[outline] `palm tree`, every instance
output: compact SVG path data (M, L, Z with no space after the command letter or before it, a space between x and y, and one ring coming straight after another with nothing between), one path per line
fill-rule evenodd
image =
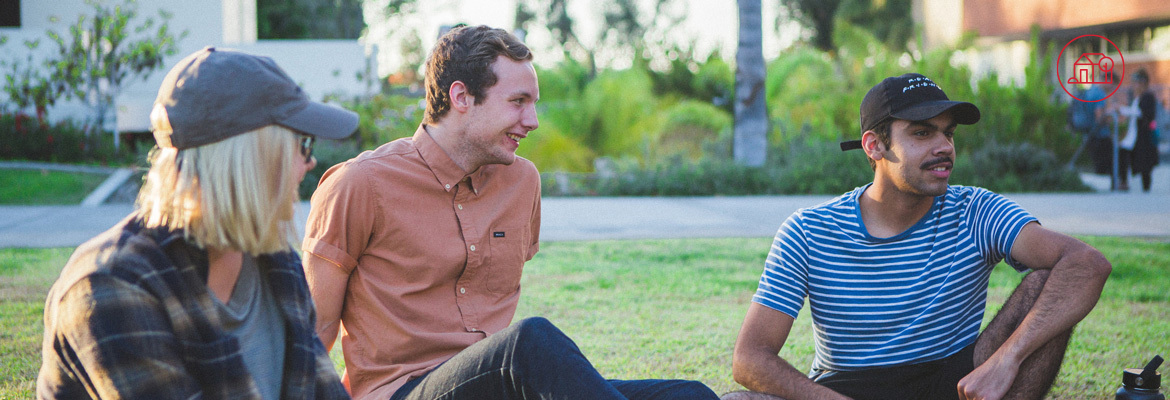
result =
M769 124L765 99L765 83L766 69L762 53L761 0L737 0L739 17L739 36L736 60L733 153L736 163L748 166L762 166L766 160L767 135Z

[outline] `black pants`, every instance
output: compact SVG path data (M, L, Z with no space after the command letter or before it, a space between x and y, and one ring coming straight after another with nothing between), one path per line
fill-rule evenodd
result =
M876 400L909 399L925 400L948 399L958 399L957 385L960 380L974 370L974 343L955 354L940 360L911 365L867 369L859 371L814 371L809 377L818 383L839 393L857 400L870 399Z
M717 400L718 396L701 382L680 380L605 380L594 368L571 339L544 318L529 318L521 321L469 347L427 374L409 381L392 396L391 400L471 399L578 399Z

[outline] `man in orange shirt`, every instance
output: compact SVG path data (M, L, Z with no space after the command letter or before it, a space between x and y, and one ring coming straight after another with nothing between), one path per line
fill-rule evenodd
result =
M540 180L534 164L514 154L521 140L538 127L535 104L540 94L529 48L506 31L482 27L457 27L440 39L426 63L427 114L413 137L396 140L329 169L314 195L303 246L306 273L318 313L317 331L327 347L331 347L340 330L346 363L345 381L356 399L510 399L543 398L622 399L716 399L716 395L700 382L672 380L615 381L603 379L570 339L543 318L529 318L510 326L519 298L521 268L539 250Z

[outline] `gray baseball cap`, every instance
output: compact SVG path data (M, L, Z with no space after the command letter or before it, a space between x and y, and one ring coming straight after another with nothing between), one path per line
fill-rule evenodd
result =
M155 136L159 146L187 149L212 143L269 125L279 125L304 134L326 139L340 139L350 135L357 129L359 117L356 113L336 106L312 101L294 81L270 58L227 49L218 49L209 46L184 58L167 73L154 104L164 107L172 129L172 133L156 132Z

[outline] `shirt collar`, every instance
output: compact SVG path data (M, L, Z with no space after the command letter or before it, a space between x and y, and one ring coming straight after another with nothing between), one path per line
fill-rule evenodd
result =
M434 175L445 191L450 192L460 182L466 179L474 193L478 194L477 186L481 186L486 182L487 170L491 169L492 165L485 165L470 173L466 172L454 162L444 149L442 149L427 130L425 124L420 124L412 139L415 147L418 151L424 162Z

